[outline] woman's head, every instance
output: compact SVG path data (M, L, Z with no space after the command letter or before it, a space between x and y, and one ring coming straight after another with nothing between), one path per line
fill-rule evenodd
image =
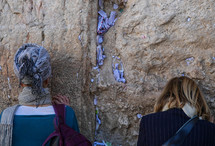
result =
M181 108L187 103L196 108L197 114L203 118L209 120L210 118L210 111L203 95L200 89L195 81L187 77L183 77L176 77L170 80L165 87L162 92L155 105L154 110L156 112L162 111L164 107L171 108Z
M43 81L47 80L51 73L50 57L46 49L36 44L25 44L20 48L19 48L15 55L14 62L14 71L16 75L19 79L20 83L29 85L31 86L33 90L32 89L33 94L35 94L39 96L42 95L44 90L43 89L42 84L43 86Z

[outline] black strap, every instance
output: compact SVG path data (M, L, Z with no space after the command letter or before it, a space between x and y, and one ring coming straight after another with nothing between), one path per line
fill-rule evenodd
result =
M198 121L199 118L196 116L194 116L194 117L190 119L178 130L174 136L170 138L167 142L166 142L161 146L181 146L183 143L185 139L188 135L197 121Z

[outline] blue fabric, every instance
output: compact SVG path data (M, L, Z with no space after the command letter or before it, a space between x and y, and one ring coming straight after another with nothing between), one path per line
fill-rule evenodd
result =
M183 111L182 109L173 108L166 111L162 112L155 113L144 116L142 118L140 125L139 136L137 144L137 146L160 146L165 143L168 139L172 137L183 124L190 119ZM205 120L198 120L189 134L186 138L183 144L183 146L215 146L215 124L209 122Z
M41 146L46 139L54 130L54 125L53 121L55 116L54 114L52 115L30 115L32 116L26 115L15 115L14 118L13 136L12 145L15 146ZM70 127L74 129L75 131L79 132L79 130L77 120L74 112L72 108L68 106L66 108L66 124ZM0 114L0 118L1 120L1 116Z

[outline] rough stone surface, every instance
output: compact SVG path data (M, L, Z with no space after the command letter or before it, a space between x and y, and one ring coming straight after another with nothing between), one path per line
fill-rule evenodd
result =
M118 12L119 17L114 27L111 28L104 37L104 47L107 58L101 70L100 76L99 89L97 93L98 97L98 104L100 111L100 115L102 123L98 137L114 143L117 145L135 145L138 135L138 131L140 119L137 118L137 114L146 114L152 112L155 99L159 96L160 92L168 80L173 77L182 75L183 74L193 78L203 86L203 90L213 113L215 112L214 100L215 94L214 90L215 82L215 51L215 37L214 32L215 28L214 17L214 0L207 1L193 0L182 1L178 0L154 0L150 1L144 0L129 0L123 13ZM126 84L116 82L112 74L112 56L119 55L123 63L125 71ZM104 8L108 13L112 8L110 2L106 2Z
M71 105L76 113L78 120L81 132L92 141L94 140L94 135L93 135L95 127L94 108L89 90L89 75L91 68L91 61L95 63L95 57L96 55L94 50L95 46L96 31L97 13L95 10L97 9L97 2L90 1L72 0L68 1L62 0L55 1L49 0L45 1L41 0L35 0L37 1L29 0L25 1L21 0L11 1L13 0L0 0L0 65L2 69L0 72L0 98L1 96L0 105L1 110L10 105L17 103L17 96L20 89L18 87L18 82L13 71L13 58L16 51L23 43L36 43L42 45L47 48L52 58L52 65L53 75L50 84L52 95L56 95L58 93L69 96L71 101ZM81 41L78 39L80 35ZM7 82L9 78L11 82Z
M137 140L140 119L136 118L138 113L144 115L151 112L155 101L164 86L169 79L176 76L186 75L194 79L200 84L212 111L215 116L215 94L214 90L215 86L215 34L214 1L190 0L185 1L177 0L129 0L124 8L122 2L117 0L106 0L104 6L104 10L109 14L113 7L113 2L120 4L121 11L117 10L118 15L118 19L114 26L104 35L104 45L106 58L102 67L99 75L97 71L92 69L96 64L96 33L98 2L90 0L51 1L51 0L44 1L40 0L32 1L17 0L16 3L11 0L0 0L0 65L2 69L0 72L0 108L2 109L17 102L17 97L19 90L17 80L13 72L13 56L16 50L22 43L31 42L40 44L44 41L44 45L49 51L52 57L53 76L50 85L53 95L57 93L65 94L69 96L77 116L82 133L92 140L96 139L98 141L104 140L110 142L114 145L135 145ZM125 84L116 82L112 73L112 65L113 61L112 56L120 56L124 66L126 82ZM101 123L97 134L95 137L95 109L93 103L94 95L98 96L97 101ZM78 38L80 34L81 42ZM90 81L94 78L94 82ZM8 83L8 76L10 80Z

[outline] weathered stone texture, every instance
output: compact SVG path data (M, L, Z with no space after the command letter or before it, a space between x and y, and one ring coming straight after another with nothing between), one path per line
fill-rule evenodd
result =
M13 72L13 56L16 50L22 43L29 42L41 44L44 42L44 47L48 49L52 57L53 76L51 80L52 95L59 93L69 95L78 119L82 133L92 140L94 139L95 119L95 111L93 103L94 95L98 96L98 100L99 116L102 123L95 138L100 141L101 140L109 141L115 145L135 145L137 140L140 119L137 118L137 114L146 114L152 112L153 107L155 100L166 83L170 78L184 74L195 79L200 84L214 115L215 111L215 106L214 102L215 94L214 90L215 86L215 19L214 17L215 9L214 1L190 0L185 1L177 0L128 0L127 4L122 13L117 10L118 15L118 19L114 26L104 35L104 45L106 58L104 64L101 68L99 77L97 71L91 68L96 65L96 33L98 4L97 1L87 0L54 1L48 0L26 1L16 0L16 4L13 0L0 0L0 64L2 68L0 72L0 108L2 109L17 102L18 86L17 80ZM116 82L112 73L112 56L120 56L124 66L126 82L125 84ZM104 10L108 13L113 10L111 1L106 0L104 6ZM111 0L118 3L122 2L117 0ZM10 80L10 86L8 83L8 76ZM90 83L91 78L95 81ZM78 38L80 34L81 42Z
M91 100L88 84L89 74L91 67L91 61L95 63L95 58L96 54L91 52L96 52L90 48L95 48L96 26L91 24L96 24L97 20L97 12L92 10L97 10L97 2L83 1L78 0L64 1L59 0L55 1L50 0L46 1L38 0L37 1L29 0L25 1L21 0L12 1L6 0L2 0L0 3L0 49L0 64L2 69L0 72L1 79L0 80L1 88L0 95L1 99L0 108L1 110L10 105L17 103L18 87L18 82L13 71L13 58L16 51L23 43L36 43L44 46L50 52L52 59L52 68L53 74L50 85L52 91L52 95L56 95L58 93L69 96L71 101L71 105L75 111L78 119L81 132L93 142L94 136L95 123L94 116L94 106ZM81 42L79 39L79 34L81 38ZM8 80L8 79L10 79L10 86Z
M214 0L209 1L191 0L186 1L174 0L129 0L123 13L119 17L115 26L111 28L105 36L104 46L107 57L104 65L101 70L101 79L98 86L100 92L98 92L99 99L98 103L100 111L100 116L102 120L102 124L100 130L99 138L119 144L126 145L135 145L138 135L138 130L140 121L137 117L138 113L143 115L152 112L155 100L166 83L170 78L184 74L195 79L203 86L203 90L214 114L214 97L215 75L214 71L215 65L215 37L214 32L215 28L214 17ZM114 80L111 69L112 59L112 55L119 55L123 63L125 71L126 84L118 83ZM105 2L105 8L108 12L111 6L109 2Z

